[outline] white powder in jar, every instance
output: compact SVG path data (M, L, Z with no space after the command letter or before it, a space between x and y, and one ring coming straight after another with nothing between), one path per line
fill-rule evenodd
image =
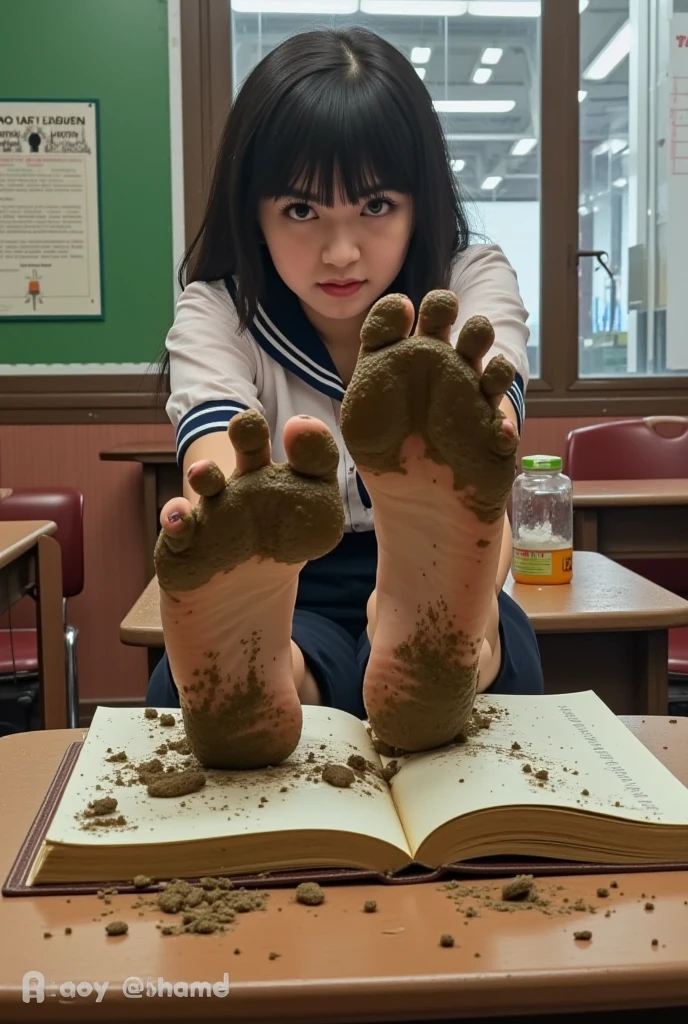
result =
M558 550L571 548L572 541L552 532L552 525L549 521L533 527L519 526L518 535L514 537L514 546L529 550Z

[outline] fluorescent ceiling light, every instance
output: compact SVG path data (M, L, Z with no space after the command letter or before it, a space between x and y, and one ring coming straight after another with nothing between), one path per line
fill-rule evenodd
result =
M579 90L578 93L578 102L581 103L584 101L588 94L589 93L585 90Z
M432 51L430 47L413 47L411 51L411 62L414 64L426 64L430 59Z
M424 67L415 67L415 70L418 76L421 80L424 80L426 75L426 70L428 70Z
M336 14L353 14L358 12L358 0L231 0L231 8L238 13L297 14L329 15Z
M600 156L610 151L613 157L623 152L627 147L627 141L617 138L613 138L604 141L594 148L590 153L594 156Z
M460 16L466 14L468 7L468 0L360 0L360 9L362 13L388 15L449 16Z
M605 79L630 52L631 38L631 30L630 21L626 21L617 32L602 49L584 71L583 78L588 80L599 81Z
M624 188L627 184L627 179L623 177L619 177L612 182L613 186L617 188Z
M537 138L524 138L517 141L511 149L511 154L515 156L524 156L529 154L534 149L537 144Z
M515 100L437 100L433 103L435 110L439 113L507 113L513 110L516 104Z
M454 172L457 173L463 170L465 166L465 159L451 159L451 167Z
M486 16L512 18L521 17L539 17L541 12L541 5L539 0L526 0L522 2L518 0L472 0L468 5L468 13L475 16Z
M503 180L501 176L497 175L493 175L485 178L481 185L481 190L494 190Z
M484 65L495 65L499 62L503 55L503 49L498 47L488 47L483 52L481 58L481 63Z
M474 73L472 80L475 84L486 84L490 79L492 75L492 69L485 67L478 67Z
M581 14L586 10L589 5L589 0L579 0L579 13Z

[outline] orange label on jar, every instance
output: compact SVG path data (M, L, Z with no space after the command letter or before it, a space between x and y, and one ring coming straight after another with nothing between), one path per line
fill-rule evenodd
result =
M513 549L512 568L512 574L516 582L520 583L545 585L550 584L555 585L569 583L572 577L572 548L551 550L515 548Z

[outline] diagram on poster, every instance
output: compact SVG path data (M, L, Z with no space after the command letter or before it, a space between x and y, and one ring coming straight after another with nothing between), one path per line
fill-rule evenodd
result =
M99 202L97 101L0 100L0 318L102 318L102 299Z

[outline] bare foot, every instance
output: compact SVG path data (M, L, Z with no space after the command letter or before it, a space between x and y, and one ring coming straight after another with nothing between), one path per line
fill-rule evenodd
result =
M341 420L342 434L373 502L378 548L376 626L364 687L364 701L373 730L385 743L407 750L429 749L451 741L467 723L474 701L478 679L478 660L495 586L505 509L515 473L516 431L495 406L514 378L514 369L501 357L491 360L483 374L474 370L493 342L492 326L482 317L471 318L461 331L456 351L446 338L459 309L453 292L430 292L421 305L418 336L407 337L414 315L409 299L396 295L384 297L372 309L361 331L362 345L357 366L343 402Z
M155 567L161 589L161 614L166 648L179 696L188 740L196 756L208 768L254 768L279 763L291 754L299 742L302 724L301 706L293 680L290 635L299 571L307 561L328 553L342 537L344 516L337 480L338 452L332 436L320 420L295 416L285 425L284 440L289 462L282 465L271 464L268 425L260 414L250 410L231 419L228 432L237 455L237 471L227 480L214 462L197 462L188 473L191 485L201 497L199 504L175 522L168 522L164 509L161 519L164 525L155 550Z

